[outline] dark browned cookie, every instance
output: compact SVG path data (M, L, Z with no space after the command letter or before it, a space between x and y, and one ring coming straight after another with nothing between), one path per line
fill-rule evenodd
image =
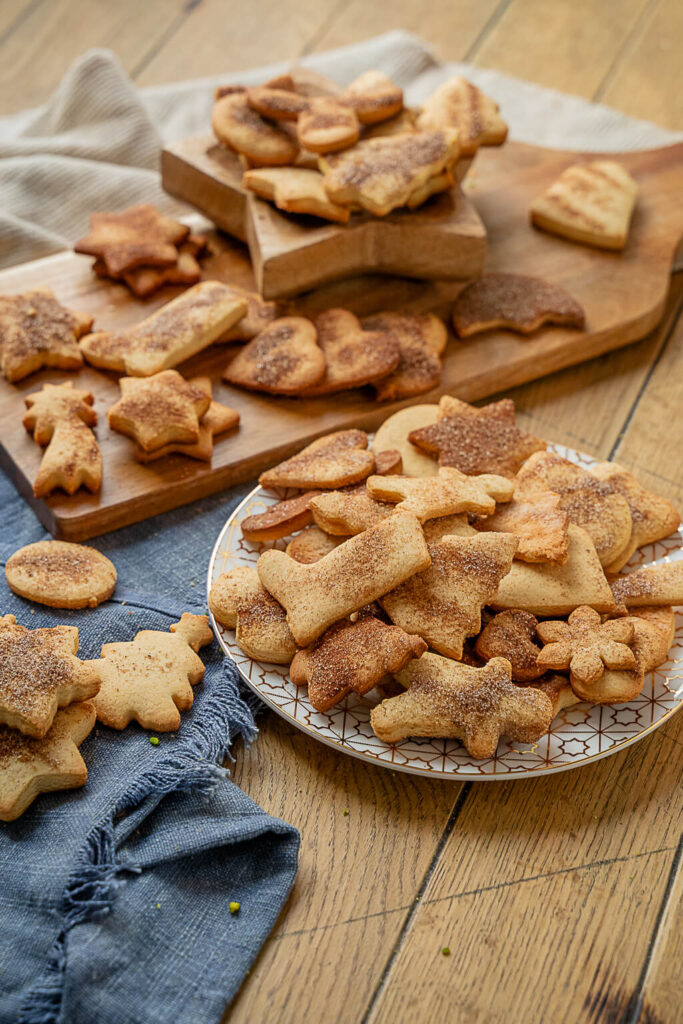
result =
M581 328L585 327L585 314L583 309L566 290L541 279L529 276L509 273L490 273L466 286L457 298L452 314L454 328L460 337L467 337L480 332L497 328L509 329L523 334L530 334L544 324L549 324Z

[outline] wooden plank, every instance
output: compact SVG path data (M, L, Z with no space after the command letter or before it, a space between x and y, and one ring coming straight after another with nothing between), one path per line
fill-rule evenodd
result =
M313 49L322 50L353 43L386 31L388 27L404 29L415 33L435 48L442 60L468 60L469 52L501 4L501 0L461 0L457 3L447 0L434 0L427 4L419 4L412 0L392 0L390 5L384 2L367 3L363 0L353 0L340 6L316 40Z
M672 868L670 887L661 910L662 915L652 939L652 954L643 982L638 1020L644 1022L667 1021L674 1007L680 1004L680 994L683 983L683 930L680 923L683 918L683 863L679 852Z
M473 55L475 63L544 85L591 98L606 74L648 0L625 0L618 4L605 3L601 0L584 0L580 3L564 0L549 5L545 0L513 0Z
M338 0L298 0L294 3L283 3L279 0L262 0L258 3L246 4L239 0L205 0L200 4L193 5L183 23L146 64L136 78L137 85L146 85L210 75L224 74L227 83L235 72L256 66L293 60L301 54L336 6Z
M528 782L477 786L471 790L385 976L368 1021L410 1020L416 1023L452 1018L452 1006L458 1005L460 1021L504 1020L514 997L515 1018L537 1022L550 1020L570 1024L631 1019L626 1012L634 996L676 851L683 800L679 779L683 716L676 716L669 726L621 754L573 772ZM444 946L450 947L451 956L440 954Z
M474 197L489 234L489 268L536 272L566 287L587 310L587 331L552 328L525 340L501 330L467 342L452 341L446 353L441 384L426 396L427 401L449 391L471 401L608 351L646 334L659 321L665 305L671 260L682 226L672 217L669 198L676 189L683 147L623 155L622 160L637 175L642 191L628 248L620 255L588 249L529 228L525 216L530 198L574 156L512 143L499 151L481 154ZM213 378L216 397L241 412L241 430L219 441L210 466L174 456L147 467L132 460L129 441L109 429L102 414L98 433L106 469L101 494L55 495L38 503L29 497L41 454L21 426L24 395L46 381L73 376L46 370L14 386L0 381L0 414L3 463L46 527L66 539L81 540L202 497L255 475L322 433L350 426L372 429L403 402L377 405L360 390L340 394L332 404L324 399L280 399L227 387L219 381L228 358L224 348L215 346L182 365L186 375L206 374ZM123 287L96 279L85 258L66 253L2 272L0 288L9 293L49 284L64 303L94 313L98 329L121 328L168 300L172 290L142 306ZM325 287L298 300L292 307L303 314L338 305L362 314L385 308L429 309L447 319L458 283L428 283L365 276ZM215 255L206 263L205 276L242 284L251 281L251 270L243 246L224 239L214 241ZM103 414L118 397L116 377L87 366L77 378L97 395L97 410Z
M234 1024L270 1020L283 1024L297 1024L304 1019L359 1021L378 980L378 970L396 940L438 844L462 786L432 781L369 766L317 742L269 713L261 717L259 740L246 752L238 750L234 781L266 810L298 826L302 835L299 869L292 896L273 933L224 1020Z
M28 15L0 46L0 114L33 106L45 100L72 62L90 47L100 46L113 48L126 70L131 71L163 35L168 21L183 10L183 0L171 0L163 5L163 18L158 4L141 4L135 0L119 0L115 3L99 2L82 3L71 0L53 0L31 6Z
M681 452L683 448L683 418L680 413L683 402L683 322L681 320L651 374L622 436L616 447L613 458L633 470L644 483L683 506L683 481L681 477Z
M649 12L639 33L600 88L597 98L633 116L652 120L673 130L683 130L683 92L678 86L680 71L680 42L683 37L683 6L679 0L660 0Z

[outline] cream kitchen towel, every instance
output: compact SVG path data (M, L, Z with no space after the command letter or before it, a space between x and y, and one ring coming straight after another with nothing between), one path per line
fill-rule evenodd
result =
M0 266L8 266L67 248L87 230L89 213L94 210L119 210L136 202L152 202L169 212L183 208L162 191L157 171L162 143L209 130L213 88L221 82L254 83L286 69L284 63L233 75L228 64L222 76L137 90L112 52L91 49L73 64L47 103L39 108L0 118ZM361 43L305 58L302 62L344 84L367 67L379 67L405 88L408 102L418 104L443 80L455 72L464 74L499 101L512 138L559 148L611 151L656 147L679 141L683 136L628 117L611 109L474 66L440 63L426 44L404 31L393 31Z

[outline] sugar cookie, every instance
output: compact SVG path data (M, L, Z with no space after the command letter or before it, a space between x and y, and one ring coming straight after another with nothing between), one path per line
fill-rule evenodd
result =
M115 567L107 557L92 547L60 541L40 541L20 548L8 560L5 567L5 574L8 585L12 591L29 600L52 607L73 609L96 606L110 597L114 590L117 576Z

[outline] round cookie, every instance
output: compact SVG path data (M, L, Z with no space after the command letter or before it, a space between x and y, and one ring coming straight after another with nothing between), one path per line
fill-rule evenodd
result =
M380 452L386 449L398 450L402 456L403 464L403 475L412 477L433 476L437 474L439 466L437 460L426 455L408 441L408 434L413 430L432 425L437 422L439 414L439 406L435 404L419 404L402 409L385 420L377 430L372 446L373 452Z
M40 541L26 546L15 552L6 563L5 571L7 583L11 590L20 596L51 607L74 609L96 606L111 596L114 590L117 576L115 567L109 559L94 548L77 544L59 541Z

